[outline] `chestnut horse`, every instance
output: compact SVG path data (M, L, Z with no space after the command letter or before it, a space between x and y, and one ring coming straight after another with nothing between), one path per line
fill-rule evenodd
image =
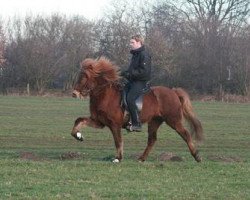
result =
M89 96L90 100L90 117L81 117L76 120L71 134L78 140L83 140L81 133L79 132L81 128L88 126L96 128L102 128L106 126L111 130L115 144L117 154L113 162L121 162L123 155L123 141L121 133L121 130L124 125L124 110L121 105L121 87L119 84L119 68L107 59L102 57L97 60L91 59L85 59L81 64L81 70L78 76L78 79L74 87L73 96L79 98ZM200 157L192 139L192 135L199 143L203 138L202 127L200 122L196 117L192 110L192 106L188 95L182 88L172 89L161 86L151 87L151 91L144 95L143 100L143 106L140 115L140 119L142 123L148 123L148 140L147 145L143 153L139 158L139 161L145 161L157 138L157 131L160 125L165 122L179 134L187 144L192 155L197 162L201 162L201 157ZM185 117L192 129L192 134L185 128L184 127L182 122Z

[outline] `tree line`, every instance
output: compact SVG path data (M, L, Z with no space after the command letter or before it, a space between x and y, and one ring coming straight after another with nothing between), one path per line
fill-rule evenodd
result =
M62 14L53 14L49 16L39 15L30 15L23 18L19 17L0 22L0 91L5 94L12 90L21 91L29 86L31 90L42 94L49 89L61 89L66 91L71 89L79 69L79 62L88 57L98 58L100 56L106 56L120 66L122 71L128 66L130 58L129 51L129 40L132 35L139 33L145 37L145 44L152 54L152 85L166 85L170 87L182 87L200 94L220 94L224 92L245 95L249 94L250 78L250 6L250 0L185 0L167 1L159 0L153 3L149 1L137 2L115 0L109 6L101 19L91 21L79 15L69 17Z

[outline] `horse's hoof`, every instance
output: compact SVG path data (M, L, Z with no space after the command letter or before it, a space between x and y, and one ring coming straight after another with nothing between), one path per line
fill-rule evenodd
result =
M195 158L195 159L197 162L201 162L202 160L202 159L198 154Z
M140 163L144 162L146 160L142 158L139 158L138 161Z
M84 139L81 133L79 132L77 132L76 135L76 139L80 141L84 141L82 140Z
M115 159L111 162L115 163L119 163L121 161L119 159Z

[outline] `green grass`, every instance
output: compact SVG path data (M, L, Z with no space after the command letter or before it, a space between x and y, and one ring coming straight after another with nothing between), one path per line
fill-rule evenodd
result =
M124 159L122 163L114 164L110 161L115 153L115 149L112 136L107 128L103 129L85 128L82 132L85 138L84 142L77 142L70 134L74 120L80 116L88 116L88 101L81 101L69 98L43 97L30 97L0 96L0 199L127 199L233 199L250 199L250 104L229 104L214 102L193 102L194 107L204 127L206 139L203 145L199 147L200 153L203 158L203 163L196 163L190 154L186 145L180 137L166 125L162 125L159 131L157 142L147 161L139 164L133 156L143 152L147 141L146 125L143 133L128 134L123 130L124 144ZM162 161L158 158L162 152L171 152L181 157L184 161L180 162ZM82 158L73 160L61 160L62 154L69 152L79 152ZM36 156L37 160L21 159L21 153L30 152Z

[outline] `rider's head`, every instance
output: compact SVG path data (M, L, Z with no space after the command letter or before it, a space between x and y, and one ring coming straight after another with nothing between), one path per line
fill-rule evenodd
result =
M135 35L131 37L130 42L130 46L132 50L134 50L139 48L143 45L144 41L143 37L140 35Z

